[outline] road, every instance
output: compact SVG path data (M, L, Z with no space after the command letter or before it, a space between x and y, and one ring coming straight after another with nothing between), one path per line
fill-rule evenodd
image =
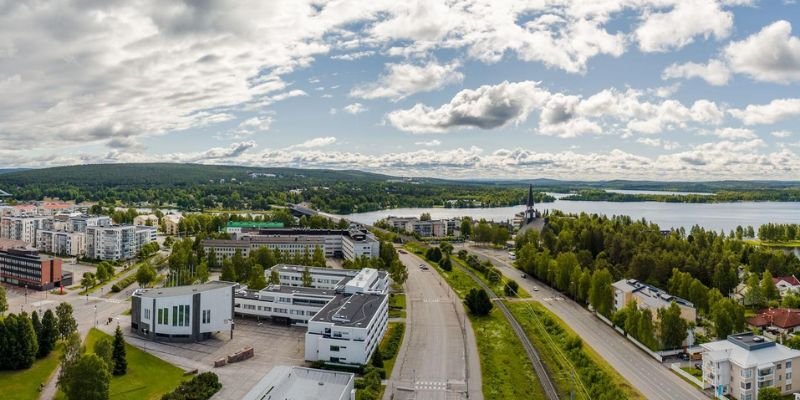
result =
M458 297L433 269L422 270L418 267L423 261L414 255L400 253L400 260L408 267L409 275L406 283L407 315L405 336L384 398L388 400L393 392L395 399L444 400L468 398L473 399L482 399L481 378L477 346L473 332L466 319L466 315Z
M504 275L515 280L538 301L568 324L578 335L648 399L653 400L696 399L709 399L706 395L698 389L684 381L655 360L648 356L583 307L533 278L522 279L520 272L511 265L511 261L505 251L473 247L469 247L470 252L489 259ZM534 286L538 287L538 291L533 290ZM463 248L463 244L456 247Z

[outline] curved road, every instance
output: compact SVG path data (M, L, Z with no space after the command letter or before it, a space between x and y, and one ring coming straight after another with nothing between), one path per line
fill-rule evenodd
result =
M521 272L512 266L506 252L469 246L469 251L490 260L504 275L515 280L530 293L532 297L560 318L648 399L652 400L695 399L709 399L706 395L697 388L687 383L655 360L648 356L583 307L533 278L521 279ZM533 290L534 286L538 287L538 291ZM463 248L463 245L458 245L457 248Z
M421 270L419 266L423 261L414 255L400 253L400 260L408 267L409 275L406 286L407 315L405 336L392 375L388 381L384 400L394 394L394 399L424 399L439 400L462 399L482 399L481 374L476 341L470 325L466 321L466 315L458 297L433 269Z

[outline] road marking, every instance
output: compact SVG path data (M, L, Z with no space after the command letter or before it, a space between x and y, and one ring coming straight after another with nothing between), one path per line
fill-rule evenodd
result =
M450 301L449 299L435 298L431 299L425 298L427 299L423 299L423 303L449 303Z
M414 390L439 391L447 391L447 383L445 382L423 381L414 383Z
M105 302L117 304L121 304L125 303L125 301L116 299L100 298L102 297L89 296L88 298L91 300L97 300Z

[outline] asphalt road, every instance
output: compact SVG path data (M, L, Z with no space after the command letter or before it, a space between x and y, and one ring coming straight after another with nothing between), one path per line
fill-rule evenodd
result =
M476 342L470 325L466 321L466 316L457 296L433 269L421 270L419 266L424 261L411 254L400 254L400 259L408 267L409 277L406 283L407 313L405 337L384 398L388 398L394 392L394 399L429 399L433 400L466 399L469 392L469 399L482 399L480 368Z
M578 335L648 399L653 400L696 399L709 399L706 395L697 388L687 383L656 361L647 355L581 306L533 278L521 279L521 272L512 266L507 252L480 248L470 247L470 251L489 258L494 265L506 276L514 279L538 301L568 324ZM533 290L535 285L539 291Z

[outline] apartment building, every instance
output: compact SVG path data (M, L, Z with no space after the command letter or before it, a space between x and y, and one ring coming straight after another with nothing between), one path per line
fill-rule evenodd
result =
M3 247L0 251L0 280L5 283L29 288L35 290L49 290L61 286L68 286L72 284L72 275L68 273L62 274L62 259L41 256L36 249L15 247Z
M114 225L110 216L93 216L82 214L81 215L71 216L68 221L68 230L74 232L86 232L88 227L104 227Z
M108 226L86 226L86 257L99 260L124 260L134 258L144 244L152 242L156 240L157 231L156 227L124 225L112 225Z
M456 219L428 220L421 220L415 217L390 217L383 220L389 225L396 229L402 230L411 234L416 234L423 237L439 237L456 236L459 234L458 230L461 222Z
M177 214L170 214L163 217L163 223L166 236L167 235L178 235L180 232L180 221L182 220L182 216Z
M728 336L728 339L702 344L702 378L705 388L711 388L718 397L725 396L739 400L757 400L759 391L768 387L775 387L784 395L797 392L800 387L800 378L794 373L793 368L800 360L800 351L794 350L761 336L755 335L751 331Z
M634 279L623 279L612 284L614 295L613 312L623 308L631 301L636 301L637 305L640 309L650 309L654 317L657 317L657 313L658 309L669 307L674 302L681 308L681 317L688 322L696 322L696 310L691 302L681 298L669 294L664 290L645 284Z
M9 216L0 218L0 238L23 241L35 247L37 243L37 231L41 229L48 229L51 225L51 219L47 217L20 217Z
M79 232L72 232L52 230L39 230L37 234L37 248L43 252L57 255L76 256L84 256L86 249L86 234Z
M247 256L251 250L261 247L267 247L273 250L279 250L285 254L312 254L317 247L321 248L327 257L336 257L351 260L361 257L379 257L380 242L364 228L354 227L345 230L333 229L295 229L291 228L257 229L236 226L232 240L205 240L201 243L207 253L213 249L220 263L225 257L232 257L236 250L240 250L243 256Z
M166 288L138 289L133 293L131 305L131 330L138 335L155 340L188 341L208 340L214 333L233 330L234 294L235 283L220 281L213 281L200 285L182 286Z
M159 226L159 219L156 215L152 214L148 214L144 215L139 215L135 217L133 221L133 225L140 226L152 226L156 227Z

